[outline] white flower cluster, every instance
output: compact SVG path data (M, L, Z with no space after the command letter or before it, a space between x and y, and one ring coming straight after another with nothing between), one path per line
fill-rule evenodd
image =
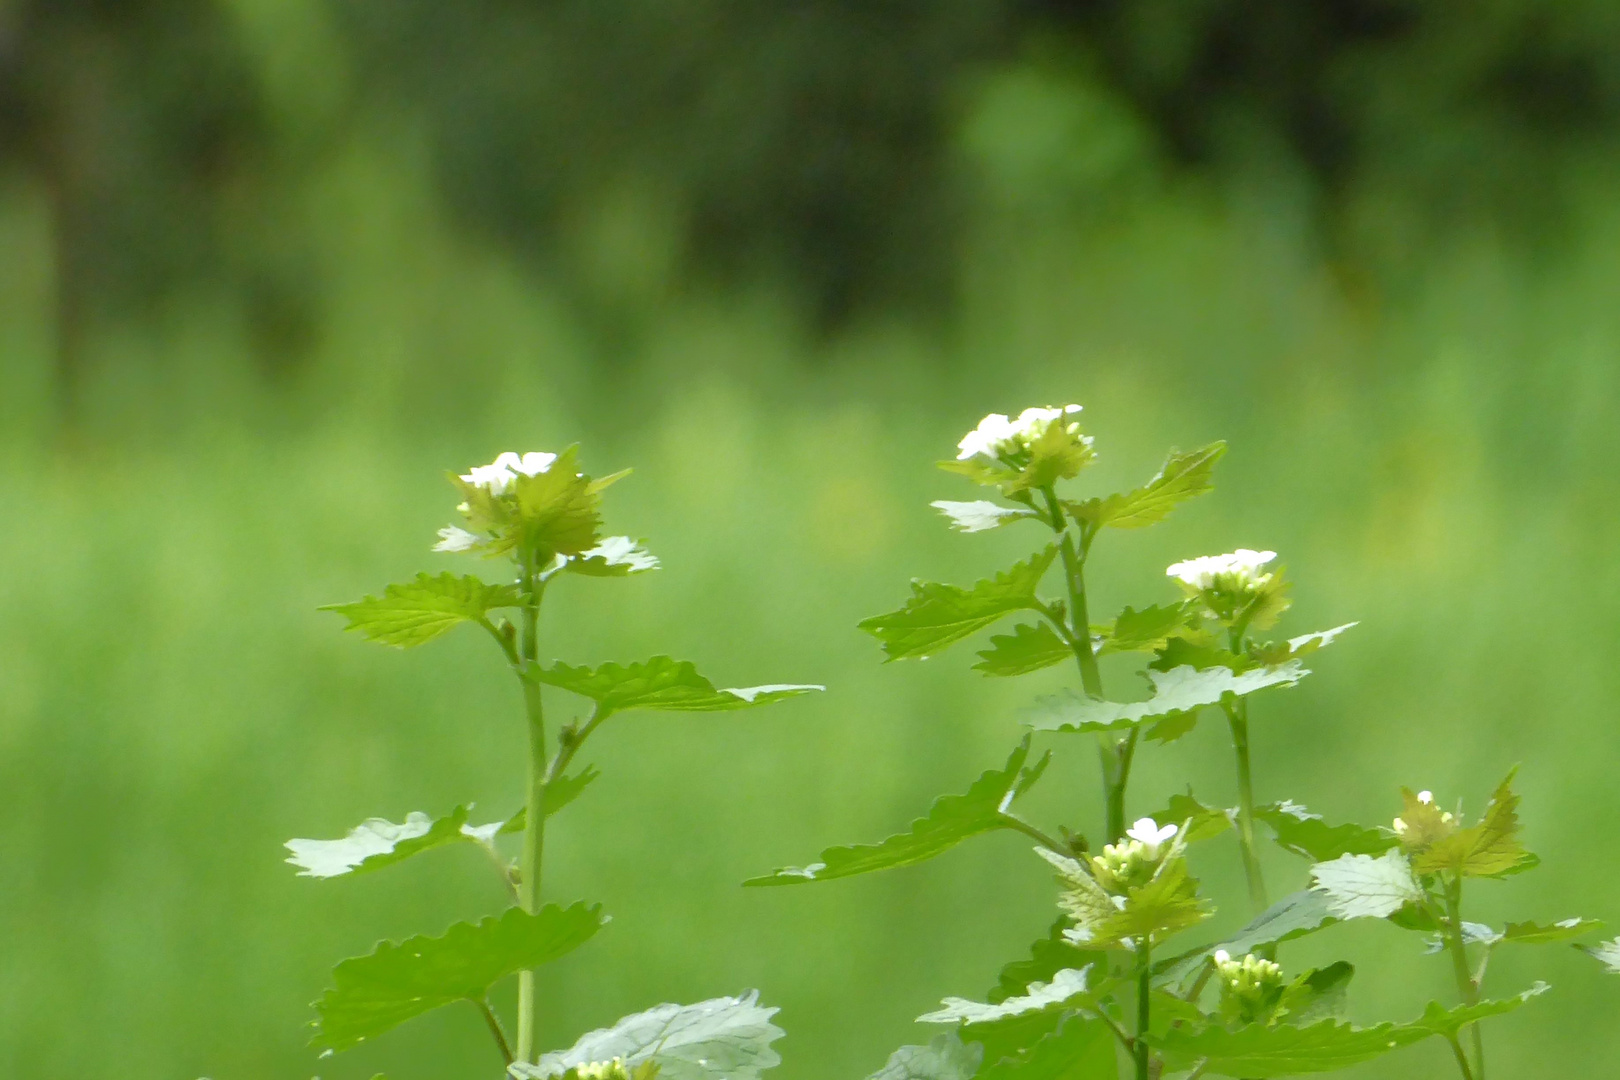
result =
M1214 590L1238 592L1254 592L1265 588L1273 579L1274 574L1262 572L1262 568L1276 557L1276 552L1239 549L1229 554L1201 557L1176 563L1167 568L1166 575L1176 579L1190 589L1200 592Z
M469 473L461 475L461 479L469 484L483 488L495 496L505 494L518 475L533 476L546 472L556 460L557 454L535 451L520 455L514 452L502 452L491 464L472 467Z
M1101 854L1091 858L1092 873L1100 885L1111 893L1122 894L1132 887L1141 886L1151 879L1163 853L1163 846L1179 832L1178 826L1170 824L1161 827L1151 818L1144 818L1136 821L1125 835L1128 841L1104 846Z
M958 460L967 460L976 456L995 458L1029 449L1030 444L1046 432L1052 423L1083 411L1080 405L1071 404L1059 407L1029 407L1012 420L1006 414L989 414L959 442ZM1066 433L1077 436L1079 429L1078 421L1070 421L1065 428ZM1084 435L1079 437L1088 447L1092 440Z

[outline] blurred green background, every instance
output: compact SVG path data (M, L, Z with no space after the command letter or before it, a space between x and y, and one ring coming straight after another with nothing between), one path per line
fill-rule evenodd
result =
M782 1080L866 1076L943 994L978 996L1052 919L1054 886L1016 836L988 836L923 867L804 889L740 890L742 878L890 832L1001 760L1017 738L1016 707L1066 673L993 683L970 672L971 649L888 668L854 622L897 605L912 574L966 583L1021 556L1033 535L952 536L926 503L971 492L932 466L984 412L1079 400L1103 457L1082 482L1099 491L1146 479L1169 446L1231 440L1216 492L1150 532L1105 537L1092 564L1103 609L1167 599L1166 562L1243 545L1280 550L1297 582L1292 633L1361 620L1305 685L1256 701L1258 795L1298 799L1336 819L1386 820L1402 783L1479 805L1516 761L1540 872L1478 889L1476 919L1617 917L1616 543L1620 533L1620 10L1611 4L1006 0L933 4L268 0L9 0L0 3L0 870L0 1074L25 1078L113 1072L125 1080L491 1076L498 1064L472 1009L447 1009L329 1062L304 1050L309 1008L337 958L499 909L503 896L473 851L447 851L356 881L296 880L279 843L474 799L494 817L520 800L520 704L490 645L467 632L406 655L364 644L316 609L432 567L477 568L426 550L455 501L443 470L581 440L591 470L637 469L609 498L609 529L646 537L667 569L638 581L565 583L549 607L547 649L575 663L673 652L725 684L825 681L826 695L740 716L629 715L590 746L606 778L550 830L553 897L603 900L615 923L551 972L549 1046L638 1008L758 988L783 1011ZM1616 1051L1620 983L1562 948L1500 957L1488 987L1506 993L1545 975L1556 991L1489 1030L1493 1070L1517 1078L1590 1074ZM1341 927L1286 952L1290 964L1342 952L1357 960L1356 1017L1400 1017L1449 992L1443 963L1383 924ZM1132 809L1145 812L1189 781L1212 802L1233 797L1223 732L1208 724L1140 764ZM1100 811L1091 745L1054 739L1061 760L1035 800L1042 821L1092 827ZM1242 922L1236 852L1216 843L1198 869ZM1427 1077L1451 1068L1438 1042L1353 1074ZM1279 852L1269 865L1274 893L1303 884L1304 866Z

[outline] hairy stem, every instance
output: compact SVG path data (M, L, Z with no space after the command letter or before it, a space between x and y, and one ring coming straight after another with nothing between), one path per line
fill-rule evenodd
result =
M1246 701L1240 698L1226 709L1237 765L1239 797L1238 830L1243 862L1251 904L1256 915L1266 910L1269 905L1255 842L1253 789Z
M1137 1016L1136 1035L1133 1048L1136 1080L1150 1080L1150 1051L1145 1038L1150 1028L1150 996L1151 990L1150 937L1145 935L1137 940L1136 957L1137 993Z
M1470 974L1460 911L1462 880L1460 873L1445 884L1447 915L1445 934L1447 946L1453 962L1454 975L1464 1004L1468 1006L1477 1005L1479 998L1479 986ZM1465 1075L1472 1080L1485 1080L1485 1064L1480 1026L1477 1021L1468 1025L1474 1052L1474 1066L1472 1072L1464 1069ZM1459 1047L1459 1061L1466 1064Z
M486 999L469 999L481 1012L503 1058L504 1063L509 1066L514 1062L513 1054L509 1043L501 1024Z
M533 676L538 662L538 621L544 585L531 561L526 560L523 567L524 602L522 609L521 651L521 676L528 732L529 751L525 833L521 867L520 891L524 910L537 915L541 905L545 818L544 805L548 775L547 744L540 684ZM519 1026L517 1058L525 1063L534 1060L540 1010L534 970L524 970L519 974Z

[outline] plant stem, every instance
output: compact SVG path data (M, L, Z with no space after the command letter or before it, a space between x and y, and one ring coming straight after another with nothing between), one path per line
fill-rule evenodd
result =
M493 1037L496 1042L505 1064L509 1066L513 1063L514 1059L510 1045L498 1019L486 999L469 999L479 1008Z
M522 608L521 675L529 740L528 782L526 804L526 826L521 867L520 893L524 910L536 915L541 907L545 817L544 804L548 773L547 762L547 744L540 684L534 677L533 669L538 663L538 623L543 586L532 560L526 559L523 565L524 604ZM527 1063L534 1059L540 1013L535 972L531 969L519 973L519 1026L517 1059Z
M1464 1050L1454 1035L1448 1037L1448 1041L1453 1051L1461 1072L1465 1080L1476 1080L1467 1060Z
M1239 812L1238 829L1243 862L1251 904L1257 916L1269 907L1269 903L1255 844L1254 803L1246 701L1240 698L1226 709L1237 765L1239 796Z
M1068 595L1069 642L1077 660L1083 690L1090 697L1102 699L1103 689L1096 654L1093 648L1084 578L1084 564L1090 540L1082 534L1082 543L1077 547L1073 533L1069 531L1062 507L1051 487L1043 489L1051 527L1059 534L1059 548ZM1105 790L1105 830L1108 843L1118 842L1125 833L1125 794L1136 736L1135 730L1124 740L1103 733L1099 734L1099 755Z
M1050 851L1072 858L1074 854L1069 847L1041 830L1013 814L1003 811L1000 815L1002 822L1007 826L1025 834Z
M1137 940L1136 956L1138 1003L1136 1034L1134 1045L1135 1080L1149 1080L1150 1051L1146 1039L1150 1026L1150 996L1151 990L1150 937L1145 935Z
M1463 933L1460 911L1462 880L1459 873L1445 884L1447 911L1446 938L1459 991L1466 1006L1473 1006L1478 1003L1479 987L1470 973ZM1464 1073L1472 1080L1485 1080L1485 1064L1481 1031L1477 1021L1469 1025L1474 1053L1474 1067L1471 1073L1465 1066ZM1459 1061L1466 1065L1460 1047L1458 1047Z

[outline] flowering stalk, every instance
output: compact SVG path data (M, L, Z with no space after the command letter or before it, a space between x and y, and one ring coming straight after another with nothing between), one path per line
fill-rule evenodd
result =
M1477 1006L1479 999L1479 985L1469 969L1460 910L1462 886L1462 875L1458 873L1450 876L1444 883L1446 906L1446 916L1444 928L1447 950L1452 958L1454 975L1465 1006ZM1480 1026L1477 1022L1469 1025L1474 1055L1473 1069L1469 1068L1466 1055L1454 1039L1454 1046L1461 1070L1467 1080L1485 1080L1485 1064Z
M1152 978L1151 959L1151 935L1144 935L1136 940L1137 1023L1133 1049L1135 1080L1150 1080L1150 1049L1146 1038L1150 1030Z
M538 663L538 622L545 581L533 564L532 557L523 561L523 589L521 662L516 669L523 691L529 746L524 844L520 866L520 894L525 911L535 915L541 907L545 817L544 806L548 775L546 734L540 684L532 676L530 668ZM519 1021L517 1059L524 1062L534 1061L540 1012L535 970L529 969L519 973Z

